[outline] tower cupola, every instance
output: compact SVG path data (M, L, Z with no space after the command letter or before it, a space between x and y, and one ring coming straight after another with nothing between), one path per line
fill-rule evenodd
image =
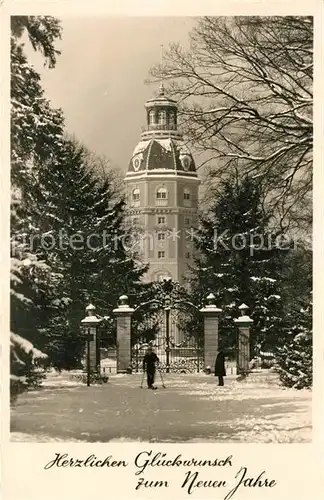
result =
M155 98L150 99L145 103L145 107L147 112L147 132L160 131L177 131L177 105L176 101L166 97L164 93L164 89L161 84L159 95Z
M177 102L165 95L164 87L162 82L160 87L160 91L157 96L146 101L145 106L147 117L147 124L145 130L142 132L140 141L136 146L133 152L129 165L127 175L139 174L150 171L163 170L172 171L181 175L197 176L195 164L193 157L184 139L182 134L177 127L177 117L178 109Z

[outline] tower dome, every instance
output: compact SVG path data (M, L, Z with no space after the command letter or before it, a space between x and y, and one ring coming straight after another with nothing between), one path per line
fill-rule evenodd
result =
M174 174L178 173L183 176L197 177L195 163L192 155L183 138L183 135L177 130L177 113L178 109L176 101L165 96L163 84L161 85L160 92L158 96L147 101L145 105L147 116L147 125L145 130L141 135L141 139L134 149L129 163L127 175L133 175L137 173L140 175L144 173L168 171Z

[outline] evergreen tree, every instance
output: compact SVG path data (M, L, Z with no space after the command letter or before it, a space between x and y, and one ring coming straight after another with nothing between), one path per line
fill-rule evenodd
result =
M56 290L55 300L51 302L50 320L47 325L45 352L49 354L51 361L56 367L69 369L79 366L85 345L79 323L85 314L85 306L90 302L94 303L101 314L107 316L111 315L121 293L131 294L138 293L142 286L140 279L146 267L138 264L128 253L127 240L124 223L124 199L117 197L109 178L98 177L92 161L89 166L89 154L85 148L71 140L66 139L56 156L39 166L39 181L34 195L37 201L34 208L33 218L40 230L39 237L33 239L33 248L38 258L42 260L62 278ZM105 326L105 335L113 335L109 321Z
M286 386L298 389L309 388L312 386L312 302L309 300L308 304L301 308L291 312L289 319L292 325L288 334L287 340L284 346L278 348L276 353L277 369L282 383Z
M220 334L225 349L232 349L236 344L236 330L233 324L233 319L238 316L238 308L241 303L246 303L250 308L249 314L254 321L251 331L251 355L263 348L273 347L284 340L282 325L282 317L283 303L280 290L280 281L284 262L289 252L281 250L270 230L269 223L262 209L261 187L257 180L246 178L241 181L233 178L221 184L215 204L211 208L207 216L201 219L201 225L195 240L199 254L190 282L195 303L201 303L210 292L215 294L217 306L223 310L220 319Z
M284 346L280 346L276 351L276 362L281 382L286 386L301 389L305 387L309 388L312 384L312 303L311 299L312 291L312 252L309 245L304 241L298 241L297 245L291 253L286 263L283 278L283 294L285 306L285 320L286 328L288 333L286 342Z
M12 16L11 21L11 173L12 195L11 218L11 385L11 391L13 395L29 385L36 359L43 359L43 354L37 348L42 341L43 334L40 310L37 304L45 297L49 300L56 286L58 278L44 262L40 261L30 247L30 235L38 231L31 219L29 209L34 203L33 195L38 176L36 164L51 156L62 138L63 120L61 112L51 108L42 88L39 75L28 63L21 37L26 30L35 50L40 51L50 67L54 67L56 60L55 40L59 38L61 30L59 21L49 16ZM36 341L36 347L31 343Z
M287 304L287 315L292 308L296 311L296 307L300 309L304 307L309 302L309 298L312 292L312 258L313 258L311 246L305 239L297 239L296 237L294 247L289 254L289 258L286 260L283 272L282 290L285 304Z

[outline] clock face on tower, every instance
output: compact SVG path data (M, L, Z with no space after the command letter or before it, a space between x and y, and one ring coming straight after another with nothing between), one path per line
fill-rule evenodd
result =
M184 155L181 159L182 165L185 171L188 171L190 167L191 159L189 155Z
M132 164L133 162L133 167L135 171L138 171L141 165L142 158L141 155L136 155L133 159Z

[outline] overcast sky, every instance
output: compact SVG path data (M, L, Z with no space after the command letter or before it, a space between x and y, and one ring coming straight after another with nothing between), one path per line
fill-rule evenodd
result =
M185 46L188 42L188 34L195 22L193 18L172 17L168 18L110 18L74 18L62 19L63 32L61 41L58 46L62 52L54 69L50 70L43 67L43 59L28 50L29 59L41 74L44 88L54 107L61 107L64 112L68 132L77 136L85 145L98 154L107 156L115 166L126 169L133 150L140 138L141 128L145 123L144 102L151 97L156 89L152 86L145 85L144 81L148 74L150 67L160 61L160 47L162 43L166 47L171 42L179 42Z

